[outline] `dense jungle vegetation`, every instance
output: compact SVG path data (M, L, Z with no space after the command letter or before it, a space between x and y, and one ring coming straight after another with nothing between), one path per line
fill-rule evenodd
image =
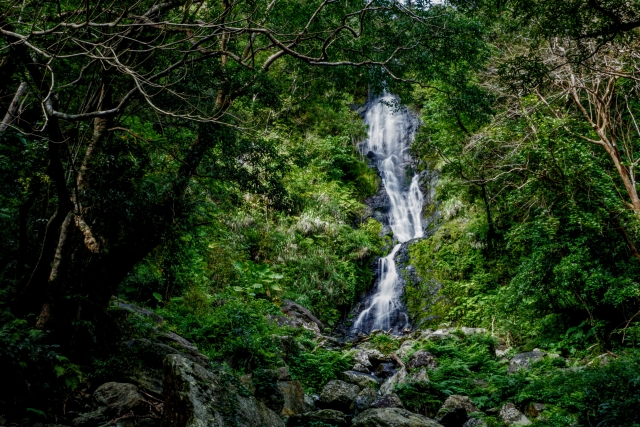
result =
M367 135L358 109L374 94L394 93L420 116L421 125L411 152L421 170L437 171L436 202L423 209L435 218L425 238L411 244L410 259L422 280L407 286L405 298L415 328L483 327L489 335L424 345L442 364L428 388L403 387L398 392L408 409L430 413L451 394L467 394L483 412L508 401L524 404L539 400L549 405L551 415L535 424L554 426L640 426L640 353L640 199L635 173L640 159L640 1L634 0L413 0L274 0L202 1L0 0L0 305L0 425L70 424L65 416L74 406L79 391L124 378L143 358L117 345L124 337L146 337L154 326L142 320L123 321L114 314L114 301L125 301L152 310L165 319L161 327L190 339L219 368L236 376L286 365L310 394L352 366L352 354L318 347L309 333L273 323L285 299L306 307L324 323L326 336L347 317L357 297L371 287L374 262L392 245L365 202L379 190L380 176L355 146ZM561 357L536 364L532 370L508 376L492 352L497 344L525 351L538 347ZM394 341L379 337L372 342L385 353L398 349Z

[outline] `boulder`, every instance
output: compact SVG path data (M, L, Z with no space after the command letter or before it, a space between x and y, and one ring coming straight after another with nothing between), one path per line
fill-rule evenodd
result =
M510 426L531 425L532 423L528 418L517 409L513 403L508 403L503 405L499 412L498 417L501 421Z
M380 382L379 378L372 375L356 371L347 371L343 373L344 380L349 383L354 384L358 386L363 389L366 388L376 388Z
M287 367L285 366L286 367L281 367L276 370L278 378L278 381L291 381L292 379L289 371Z
M77 427L92 426L97 426L106 423L109 419L118 418L126 414L131 416L140 415L147 412L147 408L146 401L140 393L135 385L127 383L108 382L97 388L93 394L93 411L81 415L72 421L73 425Z
M231 425L242 427L283 427L283 422L278 415L252 396L247 396L240 393L232 377L224 373L209 371L200 365L179 354L169 354L165 360L165 381L163 387L165 391L165 426L186 427L225 427Z
M356 362L352 368L352 371L355 371L363 373L370 373L370 370L365 366L358 362Z
M403 404L397 394L387 394L379 397L373 402L370 405L371 408L404 408Z
M424 350L419 350L412 355L406 366L411 370L416 368L425 367L431 369L436 369L438 366L435 356L428 351Z
M297 328L302 327L312 331L318 335L320 335L325 328L324 324L318 319L306 308L290 300L284 300L280 310L289 318L290 325Z
M394 391L395 387L407 381L407 370L403 367L395 373L396 374L389 378L381 385L380 390L380 394L384 395L392 393Z
M283 406L280 412L281 417L288 417L306 412L307 412L307 407L305 401L305 395L301 384L297 381L279 381L278 387L283 397Z
M472 417L467 420L463 426L464 427L487 427L487 425L485 421L477 418Z
M140 387L146 389L159 396L163 394L163 385L164 373L163 362L167 355L174 354L182 355L189 360L206 367L210 366L209 359L205 356L196 351L182 352L189 347L181 347L176 344L173 346L145 338L139 338L130 340L120 343L123 353L128 354L141 360L144 362L129 375L128 379L136 384Z
M431 419L421 415L415 414L400 408L371 408L358 415L353 421L353 427L442 427L442 425Z
M445 427L463 427L469 418L468 413L477 412L479 411L467 396L452 395L447 398L437 414L438 421Z
M325 410L314 411L290 417L287 422L286 427L307 427L310 423L311 425L321 423L325 425L331 425L337 427L347 427L349 424L349 418L343 413L339 411L330 409L323 409Z
M529 367L531 363L538 361L544 358L546 354L537 349L530 352L520 353L515 355L510 361L508 369L508 373L513 373L521 369Z
M356 397L360 392L360 388L356 385L347 383L340 380L334 380L327 383L324 387L320 396L319 405L324 409L333 409L345 412L349 410L352 403Z
M351 409L356 415L368 409L373 402L379 397L378 393L372 388L364 388L356 397L353 402Z
M400 347L395 353L398 357L402 359L406 359L409 355L410 352L413 351L413 348L417 341L413 340L407 340L402 343Z
M423 367L421 368L412 370L407 379L407 382L416 384L421 385L426 385L429 381L429 377L427 372L427 368Z
M303 398L304 400L304 409L303 413L314 411L316 410L315 400L310 396L306 394L305 394Z

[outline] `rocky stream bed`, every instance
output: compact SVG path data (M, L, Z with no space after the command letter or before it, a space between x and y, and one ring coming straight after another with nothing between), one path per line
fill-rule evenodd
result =
M271 388L262 386L254 374L237 377L216 366L191 343L174 332L158 332L153 338L133 339L121 344L142 354L144 362L126 382L107 382L89 390L79 391L79 397L84 403L84 410L71 417L73 427L158 427L165 426L188 427L413 427L461 427L486 426L484 416L467 396L450 395L437 413L430 417L407 410L395 390L403 384L429 383L429 374L438 369L438 360L429 351L416 349L421 342L454 338L458 335L485 334L483 329L463 328L423 329L396 337L389 335L397 344L395 351L385 354L375 348L369 339L385 332L377 331L350 344L321 334L324 327L308 310L292 302L285 302L282 315L271 320L297 328L305 328L313 332L318 346L335 352L350 349L355 364L339 377L327 382L319 393L314 395L305 394L302 384L291 376L286 366L260 373L261 382L268 375ZM545 410L543 404L530 404L525 408L518 408L512 403L506 403L500 408L493 408L490 415L505 425L528 425ZM513 356L509 362L505 361L505 369L511 372L526 368L532 362L549 356L538 350ZM118 308L129 315L147 318L160 325L163 320L150 311L118 301ZM496 357L503 357L504 350L496 350Z

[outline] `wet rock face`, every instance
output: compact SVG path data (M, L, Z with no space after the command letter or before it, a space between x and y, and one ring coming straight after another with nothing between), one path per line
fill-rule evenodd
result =
M295 328L304 328L313 331L316 335L320 335L326 326L318 319L306 308L290 300L284 300L281 309L284 315L272 317L272 318L279 326L287 326Z
M347 383L339 380L334 380L327 383L323 389L318 404L325 409L334 409L344 412L348 412L354 400L360 392L360 388L356 385Z
M442 427L442 425L431 419L421 415L415 414L400 408L373 408L365 411L357 416L353 421L353 427Z

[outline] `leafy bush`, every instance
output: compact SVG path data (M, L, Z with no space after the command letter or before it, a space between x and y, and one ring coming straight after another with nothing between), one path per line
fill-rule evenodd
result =
M300 381L308 392L319 392L325 384L329 381L340 377L341 373L350 369L354 362L351 353L342 353L318 348L311 351L303 351L288 358L289 368L294 378Z

